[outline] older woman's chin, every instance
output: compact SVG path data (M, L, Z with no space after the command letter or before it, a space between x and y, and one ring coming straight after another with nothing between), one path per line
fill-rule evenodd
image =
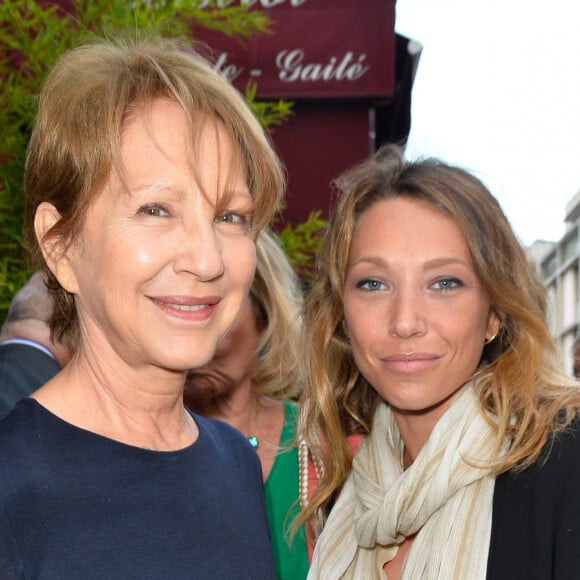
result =
M197 344L188 349L186 344L181 346L177 346L163 353L158 353L156 364L161 367L173 371L181 372L185 375L191 369L199 368L205 366L212 358L215 350L205 345L201 349Z

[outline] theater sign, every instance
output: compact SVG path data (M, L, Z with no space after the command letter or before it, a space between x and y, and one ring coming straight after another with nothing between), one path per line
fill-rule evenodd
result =
M284 99L294 102L292 118L272 130L272 137L288 172L288 192L284 220L295 224L304 221L312 209L319 209L324 217L328 216L331 196L330 182L343 170L371 154L383 141L401 139L400 117L405 117L410 98L403 65L406 53L394 31L395 0L251 0L244 2L252 8L266 11L272 22L271 33L258 35L241 43L218 32L210 32L199 27L192 30L193 36L209 46L216 68L243 92L249 82L256 81L259 99ZM238 0L221 2L223 6L240 5Z
M207 42L215 51L216 68L242 90L249 81L258 81L259 96L267 98L284 96L288 98L372 97L393 95L395 72L394 0L263 0L246 3L253 8L266 10L272 21L271 34L258 35L242 44L219 33L211 33L201 28L193 28L194 36ZM223 2L224 6L234 2Z

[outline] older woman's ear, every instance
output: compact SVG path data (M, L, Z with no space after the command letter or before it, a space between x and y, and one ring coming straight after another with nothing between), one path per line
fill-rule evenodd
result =
M34 221L34 227L36 236L41 250L46 263L55 277L63 288L68 292L73 294L77 293L78 287L76 276L72 267L69 254L71 248L70 244L64 244L62 239L58 236L50 235L50 231L58 222L62 218L57 209L51 203L43 202L37 208Z

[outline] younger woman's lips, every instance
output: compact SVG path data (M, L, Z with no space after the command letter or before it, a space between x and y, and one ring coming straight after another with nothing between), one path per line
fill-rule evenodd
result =
M391 371L403 374L411 374L423 371L434 365L439 358L438 355L430 353L399 353L401 354L390 355L381 359L388 367Z

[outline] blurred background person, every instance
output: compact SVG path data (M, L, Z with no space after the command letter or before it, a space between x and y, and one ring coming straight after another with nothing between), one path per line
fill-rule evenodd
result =
M270 580L275 575L259 461L247 440L227 424L193 414L182 403L186 371L207 364L235 322L252 283L255 267L255 240L277 209L284 191L284 175L279 159L242 96L188 42L154 37L138 39L95 39L64 54L46 78L39 99L38 115L29 143L25 176L27 243L34 259L46 275L54 306L50 321L51 333L74 348L74 355L61 372L29 397L20 400L0 421L0 577L47 579L219 579L244 578Z
M576 578L580 569L580 388L562 369L548 325L545 292L495 198L479 180L465 171L436 160L404 161L398 148L385 147L336 181L340 196L319 255L319 275L305 301L305 354L307 371L301 410L301 430L312 452L324 463L324 474L302 516L327 519L316 543L309 579L403 578L408 580L511 578L534 580ZM367 434L353 458L346 439L353 431Z
M274 234L264 230L256 242L257 257L255 277L235 327L220 344L210 364L188 372L184 393L185 404L196 413L225 421L243 433L255 448L260 459L265 487L266 506L276 565L277 577L282 580L299 580L305 578L308 570L308 551L303 527L290 539L291 523L299 511L299 464L298 449L295 442L297 406L293 399L300 394L300 383L298 349L302 334L302 293L295 273Z
M65 345L51 340L48 321L52 310L52 304L42 274L37 271L18 291L12 299L7 316L0 330L0 414L9 409L21 398L29 395L53 377L68 361L71 355L70 351Z

